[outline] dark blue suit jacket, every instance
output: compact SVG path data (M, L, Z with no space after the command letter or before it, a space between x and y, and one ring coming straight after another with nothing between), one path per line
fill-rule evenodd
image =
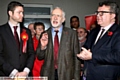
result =
M98 27L92 31L91 32L84 46L85 48L90 49L91 49L92 55L92 60L85 61L85 68L87 71L87 80L117 80L118 75L119 77L120 71L120 26L116 25L118 24L113 24L111 27L103 36L94 46L94 42L95 42L97 36L100 29L100 27ZM108 33L113 33L111 34Z

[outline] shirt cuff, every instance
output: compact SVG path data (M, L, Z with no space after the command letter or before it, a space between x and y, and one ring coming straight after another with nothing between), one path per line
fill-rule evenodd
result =
M10 78L14 78L16 74L18 71L17 69L14 69L9 76Z
M25 67L23 71L27 72L29 75L30 69L26 67L26 69Z

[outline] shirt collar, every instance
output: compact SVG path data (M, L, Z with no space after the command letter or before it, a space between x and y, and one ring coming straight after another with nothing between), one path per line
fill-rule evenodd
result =
M8 23L12 29L14 27L12 26L17 26L13 24L9 21L8 20ZM17 24L18 28L20 28L20 24L19 23Z
M63 29L63 25L62 24L58 30L60 34L61 33ZM54 32L54 28L52 26L52 32Z
M103 28L102 26L101 29L105 29L106 31L115 23L112 23L107 26Z

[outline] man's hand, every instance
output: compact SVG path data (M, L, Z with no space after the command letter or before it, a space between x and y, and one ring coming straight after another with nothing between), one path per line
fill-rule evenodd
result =
M43 49L47 46L48 42L48 35L45 31L45 33L43 33L41 38L40 41L41 45L41 49Z
M91 54L90 49L88 50L82 47L82 50L79 55L78 53L77 56L78 57L83 60L88 60L92 59L92 52Z
M15 77L19 77L26 78L28 75L28 73L24 71L22 72L20 72L16 73Z

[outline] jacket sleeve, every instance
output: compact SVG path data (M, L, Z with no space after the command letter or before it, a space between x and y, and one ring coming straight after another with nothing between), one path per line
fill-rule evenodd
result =
M37 58L40 60L44 59L45 53L46 48L45 50L41 50L41 46L39 42L36 52L37 56Z
M28 40L27 47L27 51L28 55L26 67L28 67L31 71L32 69L35 57L35 51L34 53L33 43L32 36L29 30L28 31L29 39ZM24 54L24 53L23 52L23 54Z
M12 71L14 68L14 67L7 62L4 58L3 47L3 42L1 34L0 35L0 70L6 74L8 77L9 75Z

